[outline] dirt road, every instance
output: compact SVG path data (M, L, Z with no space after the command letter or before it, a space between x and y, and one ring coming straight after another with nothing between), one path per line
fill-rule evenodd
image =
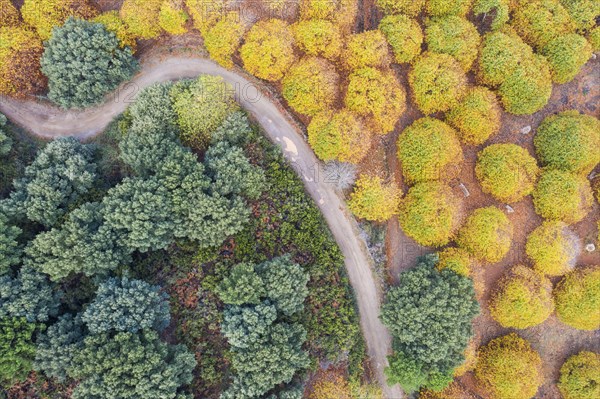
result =
M42 102L21 101L0 97L0 111L15 123L41 137L74 136L83 139L99 134L115 117L123 112L141 89L157 82L193 77L202 74L220 75L234 87L240 104L256 119L270 139L282 148L286 157L303 180L307 191L319 207L344 255L347 272L355 293L360 314L361 327L366 340L369 354L386 399L400 399L404 396L399 387L387 387L383 371L387 364L386 356L391 350L391 337L379 319L380 307L382 293L379 282L372 271L370 259L366 252L365 243L358 235L356 223L332 184L326 182L318 161L299 130L273 101L260 93L252 82L240 74L225 69L206 59L173 57L163 60L149 60L143 63L140 73L129 83L123 86L101 106L82 111L64 111Z

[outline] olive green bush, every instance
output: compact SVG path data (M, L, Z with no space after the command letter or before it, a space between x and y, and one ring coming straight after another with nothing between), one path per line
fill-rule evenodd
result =
M563 221L569 224L575 223L581 220L590 212L593 202L593 196L589 181L585 177L566 172L559 170L547 169L542 171L537 184L533 192L533 202L535 207L536 213L546 219Z
M484 192L490 194L498 200L508 203L518 202L533 191L535 183L539 174L539 170L536 160L529 153L526 149L515 144L506 143L508 144L494 144L487 147L478 153L478 157L475 169L476 175L481 185Z
M425 29L425 40L429 51L442 54L448 54L454 57L460 64L465 71L468 72L476 59L478 54L478 50L481 42L481 38L476 28L471 22L464 18L453 15L436 18L430 20Z
M581 330L595 330L600 328L600 298L600 266L580 267L565 275L555 288L554 293L557 315L560 321L574 328Z
M522 329L532 327L545 321L555 309L552 294L552 284L550 280L532 269L522 265L516 265L500 280L490 296L489 305L491 317L504 327Z
M496 399L529 399L534 397L538 389L542 384L544 379L542 372L542 361L539 354L531 348L529 342L519 337L514 332L494 339L479 349L477 363L474 372L476 382L492 397Z
M569 82L574 79L579 72L582 66L591 58L593 49L591 44L582 35L571 33L559 37L551 41L543 48L541 53L546 57L550 65L552 77L553 81L560 84Z
M307 115L312 116L320 112L330 109L337 98L338 94L339 76L334 66L329 62L323 58L309 57L300 60L289 69L286 73L282 81L282 94L288 103L296 112Z
M473 265L473 260L469 253L463 249L452 247L448 247L438 253L439 261L436 267L439 270L448 269L453 271L460 275L467 277L471 276L471 269Z
M457 106L467 92L467 81L465 73L458 61L448 54L439 54L430 52L426 52L416 59L408 75L409 85L415 102L421 111L425 114L430 114L441 111L446 111Z
M461 146L455 130L445 123L437 119L426 117L418 120L404 130L398 138L397 147L398 158L401 163L402 173L407 184L411 184L431 180L448 180L459 175L464 160Z
M584 399L600 397L600 354L593 352L583 351L569 357L561 367L559 380L557 385L564 399Z
M421 47L424 38L422 28L416 20L405 15L400 14L386 16L380 21L379 30L383 33L392 49L395 62L400 64L405 63L411 63L421 52Z
M399 222L404 232L421 245L436 247L444 246L453 238L459 226L461 218L461 203L459 199L453 192L451 188L442 182L432 181L417 184L410 189L405 198L401 201L399 217Z
M395 125L406 109L406 94L402 86L398 81L392 71L383 71L373 68L363 68L350 73L348 86L344 101L347 108L357 115L366 118L369 128L373 132L377 134L387 134L394 130Z
M511 25L526 42L537 49L541 49L553 40L562 35L574 32L576 27L575 21L571 17L565 8L561 5L559 0L516 0L516 6L513 10Z
M476 209L467 219L465 223L459 231L458 236L456 241L459 246L467 251L474 257L480 260L495 263L500 261L505 257L509 250L511 245L513 233L513 228L512 224L505 214L496 207L491 206L489 207Z
M486 34L483 38L478 61L478 79L484 84L489 86L496 87L503 83L508 77L516 72L523 61L532 59L533 55L533 50L512 30L506 27Z
M526 246L526 253L533 263L533 268L538 272L550 276L558 276L566 273L574 268L578 257L581 251L581 244L576 234L570 229L566 223L558 221L545 221L528 236Z
M525 115L532 114L542 109L549 101L553 89L549 62L544 57L536 54L531 59L525 60L514 73L508 76L500 86L498 92L504 107L507 112L517 115Z
M341 162L358 163L365 157L370 148L371 135L359 118L346 109L335 112L323 112L315 116L311 121L307 129L309 143L317 156L324 161L337 160Z
M460 103L446 113L446 121L457 130L458 136L462 143L470 145L478 145L482 144L491 137L499 132L501 124L500 120L501 114L501 109L496 96L493 92L482 86L477 86L469 89L467 93Z
M302 51L311 56L320 56L332 61L337 59L341 53L343 45L343 41L340 28L328 20L311 20L300 21L292 26L296 44Z
M546 117L539 126L534 141L537 154L543 166L575 173L588 174L600 161L600 124L600 120L590 115L583 115L574 110L570 110Z
M360 68L369 67L383 68L388 67L391 61L388 48L388 43L383 33L379 29L353 34L346 38L346 46L342 55L342 60L348 70L355 70Z

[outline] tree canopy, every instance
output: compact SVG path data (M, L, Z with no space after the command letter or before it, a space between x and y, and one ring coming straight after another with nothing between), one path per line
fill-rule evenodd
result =
M130 79L138 68L138 62L134 59L130 47L121 48L120 43L115 34L108 31L103 24L70 18L62 27L55 28L51 38L46 44L44 53L41 60L42 71L48 77L49 87L48 97L63 108L84 108L101 102L105 94L117 88L121 83Z
M401 274L399 284L388 291L381 315L382 321L391 331L394 341L394 348L397 353L391 360L391 366L387 373L390 380L400 383L405 389L412 391L423 385L441 389L453 380L447 376L464 361L463 353L472 334L471 321L479 312L472 281L448 269L438 271L435 267L437 256L431 255L420 259L416 267Z

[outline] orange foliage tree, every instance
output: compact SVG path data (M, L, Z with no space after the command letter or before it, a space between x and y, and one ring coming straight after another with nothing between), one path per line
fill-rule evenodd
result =
M42 40L49 40L53 28L57 26L61 26L69 16L85 19L90 19L99 14L99 10L92 1L86 0L25 0L21 10L22 16L25 22L35 28Z
M308 399L352 399L348 382L341 374L334 372L323 372L318 375L315 382L313 384L310 394L308 395Z
M23 97L42 93L45 89L47 85L47 80L40 70L40 60L44 50L41 39L33 32L22 28L14 27L4 27L0 29L0 94L10 95L17 97Z

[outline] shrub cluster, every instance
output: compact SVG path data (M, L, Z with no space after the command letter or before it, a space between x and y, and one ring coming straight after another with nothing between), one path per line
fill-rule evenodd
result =
M25 0L21 9L21 14L25 22L36 30L40 38L44 41L50 39L53 29L60 26L70 17L85 19L90 19L98 15L99 11L93 1L87 0Z
M478 208L470 215L465 223L460 229L456 240L459 246L467 251L474 257L483 261L494 263L501 261L507 254L511 245L513 233L513 228L512 224L505 214L496 207Z
M542 361L538 353L532 349L529 342L512 333L492 340L488 344L479 349L477 364L474 372L476 381L496 399L514 399L533 398L543 382Z
M211 57L220 64L227 68L233 67L232 57L237 49L244 33L244 28L240 21L240 15L236 12L228 12L216 21L214 24L207 28L203 36L205 46Z
M568 358L562 366L560 370L560 377L557 385L564 399L580 399L595 398L600 396L600 354L587 351L582 351Z
M537 184L533 192L533 200L536 212L541 216L546 219L563 221L569 224L575 223L581 220L590 212L593 202L593 196L589 181L584 177L560 170L552 169L547 169L542 171Z
M566 273L574 268L578 257L581 251L581 244L576 234L565 223L558 221L546 221L534 230L527 238L526 251L528 257L532 260L534 269L538 272L550 276L558 276Z
M459 226L461 219L461 204L459 199L448 185L437 181L431 181L417 184L411 188L401 203L399 217L399 222L404 232L421 245L437 247L446 245L454 236Z
M600 162L600 124L600 120L590 115L581 114L574 110L569 110L545 118L539 126L534 141L537 154L543 166L568 172L587 174Z
M525 329L539 324L546 320L554 310L554 304L552 294L552 282L542 275L525 266L517 265L512 268L500 281L492 293L489 303L490 313L493 318L504 327L509 328Z
M400 189L393 183L384 183L381 178L362 175L356 182L354 191L351 195L350 199L348 203L350 210L358 217L379 222L383 222L387 220L397 213L402 193Z
M597 311L600 307L600 266L592 266L578 268L564 276L554 289L557 317L564 323L574 328L582 330L595 330L600 328L600 312Z
M447 54L441 54L430 52L426 52L416 59L408 75L408 80L415 103L424 114L430 114L441 111L446 111L457 106L467 92L467 81L465 73L460 64L451 56Z
M478 77L484 84L494 87L499 87L499 94L506 111L515 114L531 114L543 108L549 100L552 90L550 67L545 58L534 54L532 49L512 30L505 28L487 34L483 40L478 63Z
M398 158L401 163L402 172L407 185L431 180L449 180L459 175L464 161L462 149L455 130L445 123L437 119L426 117L418 120L404 130L398 138L397 147Z
M475 169L476 175L481 185L484 192L492 195L496 199L507 203L518 202L533 191L539 172L536 160L530 155L526 149L515 144L493 144L478 153L478 158Z
M460 103L446 113L446 118L447 122L457 129L458 137L464 144L473 145L478 145L482 144L491 137L498 133L500 129L500 125L501 110L496 95L488 89L482 86L477 86L470 89Z

